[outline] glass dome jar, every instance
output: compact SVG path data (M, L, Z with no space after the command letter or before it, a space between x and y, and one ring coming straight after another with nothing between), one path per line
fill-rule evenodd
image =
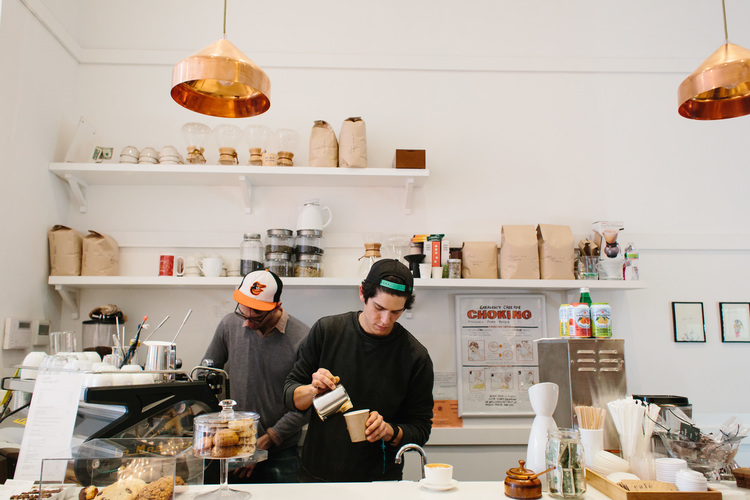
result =
M294 277L294 265L291 259L291 254L282 252L268 252L266 255L265 268L281 277Z
M247 457L254 454L256 449L257 433L259 417L258 413L234 411L233 407L237 403L232 400L224 400L219 403L223 410L217 413L211 413L198 416L194 419L193 449L194 455L203 458L234 458Z
M323 277L322 266L322 256L318 254L299 254L296 261L294 277Z
M266 254L273 253L283 253L292 254L294 251L294 234L292 230L288 229L268 229L267 232L265 250Z

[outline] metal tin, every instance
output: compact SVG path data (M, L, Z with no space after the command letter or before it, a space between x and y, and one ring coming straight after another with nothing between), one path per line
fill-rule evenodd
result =
M571 316L569 322L570 327L569 334L570 337L591 337L590 307L584 303L572 303Z
M602 338L608 338L612 337L611 308L608 303L593 303L590 307L591 330L593 337Z
M570 326L569 322L571 317L572 309L571 304L562 304L559 308L559 331L560 337L570 337Z

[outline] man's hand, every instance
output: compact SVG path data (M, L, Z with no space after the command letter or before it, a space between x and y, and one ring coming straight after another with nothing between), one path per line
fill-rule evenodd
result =
M241 468L237 469L232 472L232 475L244 479L250 477L253 471L256 464L253 463L248 465Z
M387 442L393 437L393 431L391 427L377 411L371 411L366 424L366 438L368 442L375 442L383 438Z
M333 376L330 371L324 368L319 368L312 376L312 383L307 385L297 387L294 391L293 398L294 404L297 409L303 411L308 409L312 404L313 398L318 395L328 392L336 388L336 385L339 381L339 377Z

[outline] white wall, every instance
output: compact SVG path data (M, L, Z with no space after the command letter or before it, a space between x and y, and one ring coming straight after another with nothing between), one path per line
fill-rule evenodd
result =
M0 23L0 63L4 76L0 81L0 170L2 177L0 184L0 230L3 244L0 253L2 280L0 288L0 318L11 316L21 319L50 319L59 325L60 305L46 284L49 271L46 233L51 224L68 222L69 205L65 192L58 184L51 181L47 168L49 160L57 155L64 130L77 120L71 98L76 82L77 64L18 0L6 0L2 2L2 17ZM3 376L13 375L12 367L23 360L25 351L0 351L0 364Z
M473 239L498 240L502 224L568 223L578 238L588 234L592 220L624 219L624 239L641 247L642 277L650 284L648 290L594 296L613 305L616 337L625 338L628 387L632 393L665 393L689 396L696 416L714 425L724 415L750 416L750 399L738 397L736 381L746 380L749 344L721 344L718 301L748 301L750 234L745 191L750 175L745 165L748 117L716 122L692 122L677 115L676 91L680 81L721 43L721 38L683 31L690 9L643 4L659 23L640 12L600 3L578 3L568 12L558 10L555 2L496 3L491 16L481 16L482 2L471 3L471 15L451 10L448 1L406 6L405 18L392 11L389 19L409 19L414 28L399 30L398 42L382 34L391 21L367 11L359 39L326 44L332 31L294 17L289 20L289 36L259 37L255 30L240 30L230 38L268 71L273 86L271 111L257 118L233 121L200 116L178 107L169 97L172 62L162 63L169 50L193 51L217 38L196 26L195 42L163 36L155 54L142 53L144 64L103 64L108 56L131 61L124 30L92 22L81 36L83 64L76 66L17 2L3 2L2 61L21 59L10 33L47 44L31 53L58 67L53 93L36 102L25 78L10 82L24 98L1 98L18 112L2 122L3 138L25 131L1 148L15 160L2 162L4 209L24 216L4 218L3 227L23 245L0 248L0 255L25 264L6 271L0 310L7 314L50 315L55 328L81 328L46 285L46 228L56 223L117 234L159 232L236 234L237 246L244 232L294 226L298 204L314 195L333 210L334 221L325 234L346 244L325 256L328 275L350 275L356 272L363 232L406 233L441 232L454 243ZM178 128L187 121L296 128L305 142L314 119L327 119L337 130L347 116L362 116L367 123L370 166L389 167L395 148L426 148L430 177L426 186L415 191L413 214L404 217L400 190L393 188L256 188L252 215L242 213L240 191L230 188L112 186L90 188L88 213L65 201L63 183L45 171L47 160L62 161L72 121L82 114L117 155L124 145L185 147ZM195 310L181 337L179 353L188 367L197 363L220 316L234 308L229 291L152 290L83 292L81 314L100 304L117 303L130 317L129 332L146 313L155 321L172 316L164 331L175 331L189 307ZM438 371L454 371L452 300L450 292L422 292L412 318L403 322L431 350ZM290 311L310 324L323 315L359 307L355 290L326 293L325 300L306 290L288 290L282 299ZM707 344L677 344L672 341L671 301L703 301L706 308ZM489 447L493 458L457 471L458 479L494 479L514 463L525 434L505 438L513 447ZM154 274L159 250L201 251L166 247L124 251L123 267L133 274ZM91 17L121 4L92 2ZM554 312L559 295L548 293L548 311ZM184 29L200 15L173 21ZM17 358L6 354L2 361L5 373ZM235 248L219 248L224 255L237 255ZM466 422L467 426L483 426L487 421ZM310 6L292 3L299 13ZM309 58L301 53L309 41Z

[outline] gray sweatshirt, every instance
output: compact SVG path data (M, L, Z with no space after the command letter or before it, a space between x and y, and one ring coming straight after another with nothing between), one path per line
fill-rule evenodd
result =
M269 434L274 444L269 451L285 449L298 443L302 427L307 421L309 412L286 411L283 399L284 383L296 360L298 347L309 331L309 327L297 319L284 312L276 327L267 335L261 337L258 331L243 327L243 320L234 314L228 314L221 320L203 358L212 359L216 367L225 369L229 373L230 385L230 397L238 403L236 410L257 412L260 416L259 437L272 429Z

